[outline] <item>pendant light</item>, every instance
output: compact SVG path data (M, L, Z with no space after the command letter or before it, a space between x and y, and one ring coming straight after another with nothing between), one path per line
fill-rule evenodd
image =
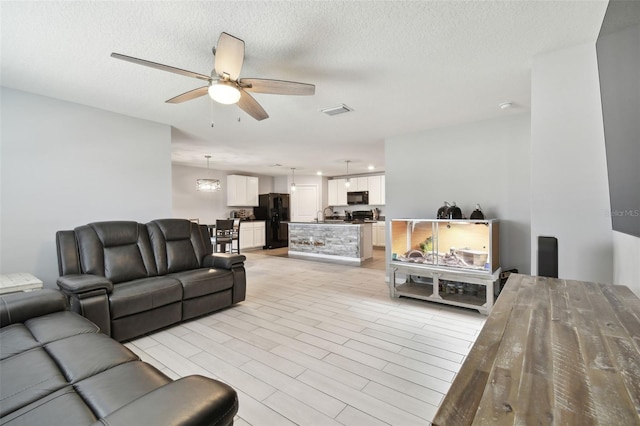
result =
M291 168L292 172L292 182L290 186L290 188L292 192L296 190L295 177L295 168Z
M197 191L208 192L213 192L221 190L221 185L219 179L212 179L207 178L203 179L196 179L197 187ZM205 155L207 162L207 169L209 174L209 161L211 157L210 155Z
M351 160L345 160L346 164L347 172L347 177L345 183L345 185L347 188L350 187L350 177L348 177L349 171L349 162L350 164Z

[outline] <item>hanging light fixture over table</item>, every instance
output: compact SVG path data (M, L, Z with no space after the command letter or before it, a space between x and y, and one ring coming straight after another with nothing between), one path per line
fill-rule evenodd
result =
M352 161L350 160L345 160L347 167L347 177L345 182L345 186L348 188L350 185L350 177L348 177L349 171L349 163Z
M291 191L295 191L296 190L295 177L295 168L291 168L292 172L292 182L290 186Z
M197 182L197 191L210 192L221 191L221 182L217 179L212 179L206 178L204 179L197 179L196 184ZM211 157L210 155L205 155L207 162L207 168L209 171L209 161Z

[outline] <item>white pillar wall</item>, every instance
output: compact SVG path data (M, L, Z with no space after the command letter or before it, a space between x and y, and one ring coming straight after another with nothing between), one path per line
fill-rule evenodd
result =
M531 263L533 275L537 272L537 236L552 236L558 239L558 272L560 278L612 283L613 279L613 247L611 226L606 158L595 43L589 43L535 56L532 71L531 154Z

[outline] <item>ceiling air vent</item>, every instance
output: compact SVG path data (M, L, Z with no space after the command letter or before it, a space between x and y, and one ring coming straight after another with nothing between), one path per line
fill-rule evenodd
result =
M322 112L330 116L332 116L349 112L353 111L353 109L343 104L339 104L341 105L338 105L321 109L321 113Z

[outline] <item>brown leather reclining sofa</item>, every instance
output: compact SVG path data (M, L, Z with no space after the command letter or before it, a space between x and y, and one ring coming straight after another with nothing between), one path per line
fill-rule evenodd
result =
M228 307L245 299L246 289L245 256L237 254L214 254L206 226L183 219L158 219L145 224L128 221L97 222L56 233L59 273L58 286L69 299L71 310L84 316L100 327L101 331L119 341L125 341L155 330Z
M94 323L68 310L66 297L57 290L45 289L0 296L0 425L92 425L96 426L141 425L207 425L230 426L239 407L236 391L224 383L199 375L188 376L173 381L154 367L142 361L126 347L101 333Z

